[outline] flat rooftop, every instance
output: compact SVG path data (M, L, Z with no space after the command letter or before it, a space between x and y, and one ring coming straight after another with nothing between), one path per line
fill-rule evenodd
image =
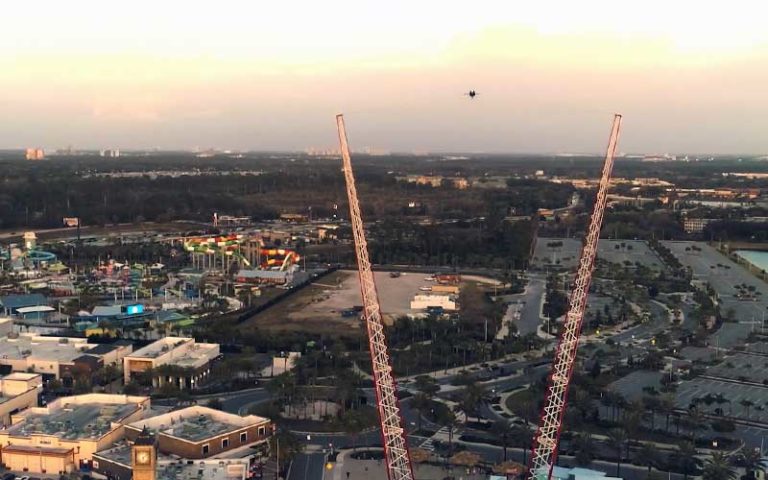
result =
M131 353L128 357L131 358L138 358L153 359L173 349L190 341L190 338L174 337L165 337Z
M190 462L171 455L164 454L158 450L157 455L157 480L175 480L179 479L198 480L202 478L208 480L240 480L246 477L239 472L247 471L247 461L227 460L210 460ZM127 467L131 467L131 445L125 441L121 441L111 448L96 453L97 456ZM242 464L246 470L241 469Z
M131 460L132 449L132 445L125 441L120 441L110 448L95 453L99 456L107 460L123 465L127 467L131 467L132 459ZM158 462L175 460L177 458L175 457L164 454L158 450L157 455Z
M28 358L57 361L67 363L82 355L85 351L95 347L79 340L60 337L47 337L25 334L21 334L16 338L0 337L0 358L16 360Z
M132 402L124 403L108 403L93 402L89 403L65 403L52 411L41 409L28 410L22 421L6 429L11 436L27 437L35 435L52 435L64 440L97 439L113 430L113 425L139 409L138 405Z
M131 424L135 429L142 429L145 425L152 433L161 433L192 442L197 442L255 425L269 423L268 419L252 415L244 417L201 406L194 406L170 412L166 414L150 418Z
M181 367L198 367L213 359L219 355L219 344L197 343L192 338L174 337L165 337L129 354L126 358L139 360L144 359L150 360L155 359L167 354L169 355L168 362Z
M0 377L0 380L21 381L27 381L42 375L35 373L15 372L2 377Z
M171 464L166 464L158 465L157 474L157 480L196 480L200 479L213 480L244 480L248 471L248 465L245 463L229 463L221 461L216 463L208 462L191 464L178 462Z

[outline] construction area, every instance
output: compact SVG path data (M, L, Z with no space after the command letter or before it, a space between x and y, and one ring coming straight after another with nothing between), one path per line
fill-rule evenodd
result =
M243 326L256 325L261 329L276 331L298 331L308 329L337 334L360 328L359 316L361 307L359 275L355 271L341 270L324 277L311 285L291 295L284 300L247 321ZM449 313L457 308L460 286L458 277L445 278L428 274L399 272L376 272L374 276L381 299L381 308L384 321L389 323L398 317L410 315L414 316L425 315L430 312Z

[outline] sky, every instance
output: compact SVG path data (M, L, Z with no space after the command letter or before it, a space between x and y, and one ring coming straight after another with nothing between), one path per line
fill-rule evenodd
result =
M0 18L0 148L29 147L204 149L302 150L309 147L336 148L335 114L344 113L352 149L367 147L385 151L594 153L604 151L614 111L625 115L619 151L637 153L711 153L768 154L768 28L768 2L734 0L723 2L645 0L641 2L597 1L394 0L220 1L135 0L127 2L40 0L36 2L8 2ZM480 93L473 101L463 94L471 88Z

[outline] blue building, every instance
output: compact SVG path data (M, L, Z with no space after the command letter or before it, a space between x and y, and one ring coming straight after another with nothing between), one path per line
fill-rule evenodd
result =
M5 316L23 316L25 311L29 311L30 307L48 307L48 302L46 297L41 294L23 294L21 295L9 295L0 297L0 306Z

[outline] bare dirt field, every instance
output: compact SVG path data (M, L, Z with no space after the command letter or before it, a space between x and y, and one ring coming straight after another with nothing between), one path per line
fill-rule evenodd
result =
M358 274L353 271L338 271L325 277L287 298L276 305L258 314L244 323L240 328L247 329L255 327L270 331L298 331L307 330L313 333L342 334L354 334L361 326L357 316L342 317L341 311L362 304ZM410 301L416 293L420 293L419 287L432 285L434 283L424 280L426 274L404 273L399 277L393 278L386 272L375 272L375 278L385 321L411 312Z

